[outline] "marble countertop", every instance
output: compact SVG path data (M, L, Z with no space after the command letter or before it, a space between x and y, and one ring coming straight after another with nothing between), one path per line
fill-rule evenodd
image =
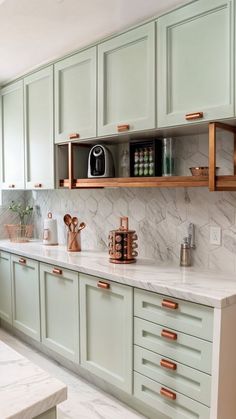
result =
M200 270L193 268L181 268L177 266L162 264L158 264L154 261L150 259L143 259L139 258L135 264L125 265L117 265L109 262L107 253L103 252L95 252L83 250L79 253L73 253L67 252L65 246L46 246L38 241L33 241L21 244L12 242L5 240L0 240L0 247L1 250L30 258L57 266L96 276L109 280L163 294L218 308L221 308L236 303L236 280L235 275L225 274L207 270Z
M25 419L37 416L45 412L63 401L67 399L67 389L65 385L58 380L52 377L47 373L11 348L0 340L0 418Z

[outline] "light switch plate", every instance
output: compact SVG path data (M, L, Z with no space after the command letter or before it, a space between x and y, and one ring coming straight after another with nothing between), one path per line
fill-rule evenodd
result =
M217 226L211 226L210 229L210 244L217 245L221 245L221 228Z

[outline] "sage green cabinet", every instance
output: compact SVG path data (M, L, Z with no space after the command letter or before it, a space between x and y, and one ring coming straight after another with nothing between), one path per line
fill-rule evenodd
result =
M132 347L133 337L132 331L133 327L132 322L132 288L128 286L101 280L98 278L80 274L80 316L81 338L81 365L104 380L129 393L132 391Z
M6 87L1 90L1 129L2 137L0 134L1 140L1 165L2 189L24 189L25 184L24 171L24 129L23 106L23 81L21 80Z
M8 253L0 251L0 256L0 318L11 324L12 324L12 313L11 292L11 273L10 260L10 256Z
M79 310L78 277L78 273L60 268L56 268L50 265L40 263L40 279L41 301L41 314L42 340L43 344L58 353L75 362L79 362Z
M13 320L13 326L17 329L36 340L40 341L40 308L39 301L40 297L39 292L39 263L33 260L18 256L13 255L11 258L12 284L12 298Z
M53 65L24 78L24 104L25 126L26 169L26 189L32 189L38 188L43 189L54 189L54 161L53 122Z
M98 135L108 135L116 133L119 125L129 125L123 128L133 131L155 128L155 26L153 21L136 29L127 32L103 43L98 46Z
M231 117L235 116L234 105L234 57L235 51L234 28L234 0L199 0L160 17L157 22L157 43L158 65L157 71L158 83L157 97L158 101L158 127L178 125L195 122L195 120L186 121L185 115L189 113L203 112L203 120L208 120Z
M96 47L93 47L56 63L54 67L55 81L55 143L69 141L72 134L81 139L96 136L96 85L97 77L96 72L97 68L96 61Z

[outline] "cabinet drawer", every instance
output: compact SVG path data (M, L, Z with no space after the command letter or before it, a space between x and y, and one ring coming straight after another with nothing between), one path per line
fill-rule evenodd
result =
M164 337L162 335L163 330L167 330L161 326L135 317L134 322L134 343L144 348L151 350L164 356L172 358L172 359L199 370L210 374L211 372L212 344L206 341L169 329L168 330L171 334L175 334L175 339Z
M213 315L214 313L212 308L198 304L188 302L174 298L158 294L137 289L135 289L134 300L134 315L136 316L165 326L206 340L212 341L213 337Z
M159 382L168 387L210 407L211 376L189 367L180 363L176 363L175 361L137 346L134 346L134 370L154 380Z
M137 373L134 373L134 396L148 405L171 418L178 419L210 419L210 409L207 407L179 393L165 387L159 383L152 380ZM174 399L169 398L160 394L160 392L163 387L168 391L168 389L175 398Z

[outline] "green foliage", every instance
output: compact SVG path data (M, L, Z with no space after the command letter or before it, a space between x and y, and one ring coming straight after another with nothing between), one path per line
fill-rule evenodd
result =
M11 206L10 204L9 209L13 212L17 213L20 219L20 224L25 224L25 219L32 214L33 208L32 206L28 205L26 206L21 203L17 203L13 201L12 200Z

